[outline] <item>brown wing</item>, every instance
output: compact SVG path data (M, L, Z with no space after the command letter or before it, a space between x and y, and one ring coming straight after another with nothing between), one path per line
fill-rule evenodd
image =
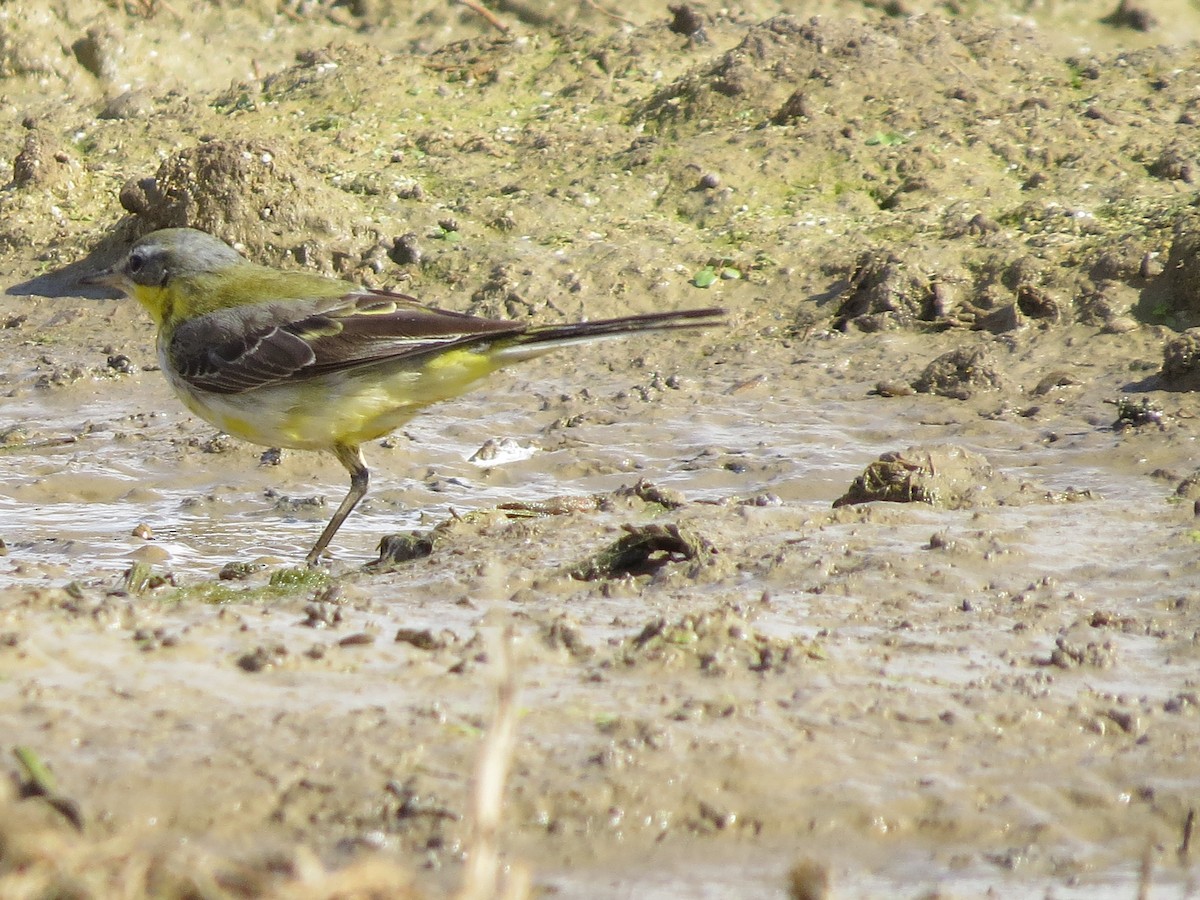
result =
M527 327L521 323L487 319L427 307L408 296L384 292L351 293L336 300L308 300L272 302L200 316L177 327L166 350L176 370L192 387L220 394L235 394L298 378L306 378L380 362L413 358L440 352L454 346L520 334Z

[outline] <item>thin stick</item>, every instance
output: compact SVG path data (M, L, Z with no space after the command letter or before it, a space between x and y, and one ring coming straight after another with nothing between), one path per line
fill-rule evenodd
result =
M513 633L511 628L506 628L495 655L497 668L496 706L481 748L475 775L472 798L472 825L467 866L462 887L456 900L495 900L499 898L514 899L528 897L528 874L522 866L513 866L507 884L502 885L500 857L498 842L504 792L515 743L516 725L516 679L513 658Z
M1149 900L1150 896L1150 889L1153 879L1153 859L1151 851L1148 847L1143 854L1139 868L1138 888L1136 896L1137 900Z
M597 0L585 0L586 4L601 14L627 25L632 26L636 25L636 23L614 12L607 10L600 6Z
M482 17L491 25L502 33L507 33L509 29L507 25L490 11L474 0L457 0L463 5L467 7Z

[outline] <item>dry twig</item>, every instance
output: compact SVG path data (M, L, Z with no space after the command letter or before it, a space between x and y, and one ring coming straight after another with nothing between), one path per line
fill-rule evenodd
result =
M510 865L507 879L502 876L498 839L505 786L515 744L516 722L516 679L513 661L513 634L510 628L505 630L495 657L498 670L496 706L481 748L473 788L469 855L463 884L455 900L521 900L529 896L529 872L520 864Z
M491 25L502 33L508 33L509 27L493 13L476 0L457 0L463 5L467 7L485 19Z

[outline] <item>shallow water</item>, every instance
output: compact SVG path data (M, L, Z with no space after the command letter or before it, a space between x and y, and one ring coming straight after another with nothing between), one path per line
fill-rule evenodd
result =
M754 491L772 492L784 500L820 500L875 451L848 433L855 421L840 422L840 409L827 410L824 422L788 422L796 407L773 400L741 406L722 397L660 421L653 409L635 408L623 422L620 409L603 414L614 422L554 428L554 412L534 408L551 385L519 382L513 393L480 392L425 413L385 446L365 447L373 477L370 495L339 532L337 545L360 557L370 553L382 533L418 528L449 514L517 499L531 503L561 494L602 493L644 477L698 501L716 501ZM171 434L183 423L187 440L204 443L215 432L170 404L161 421L134 440L115 438L110 428L88 431L69 444L42 449L17 447L0 456L0 521L11 548L6 577L16 583L46 567L55 577L83 575L98 561L117 562L147 545L131 533L140 522L149 525L166 564L179 576L211 574L211 558L301 555L346 490L345 472L330 457L286 451L283 466L256 466L259 449L229 438L227 454L183 454ZM124 398L100 400L73 410L75 421L108 423L127 415L128 401ZM39 434L62 429L61 411L28 401L13 409L12 418L40 424ZM469 459L491 439L514 441L524 456L486 465ZM292 514L276 509L272 495L319 502ZM139 404L176 403L152 383Z

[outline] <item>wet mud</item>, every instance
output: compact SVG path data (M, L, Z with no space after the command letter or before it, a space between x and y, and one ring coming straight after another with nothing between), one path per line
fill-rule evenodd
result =
M497 725L496 685L512 687L515 734L496 845L515 885L563 897L1137 896L1194 894L1200 712L1196 441L1199 432L1195 181L1200 88L1193 64L1200 17L1190 4L1145 2L1111 9L850 3L711 5L493 4L490 18L465 4L7 4L0 26L8 183L0 194L0 716L8 776L0 785L0 894L93 896L436 896L456 893L480 847L476 762ZM186 413L156 370L153 329L140 309L78 283L146 230L185 223L215 232L261 263L318 270L467 312L548 323L692 306L728 308L728 326L590 347L518 366L365 449L375 480L320 570L300 564L346 487L336 460L238 443Z

